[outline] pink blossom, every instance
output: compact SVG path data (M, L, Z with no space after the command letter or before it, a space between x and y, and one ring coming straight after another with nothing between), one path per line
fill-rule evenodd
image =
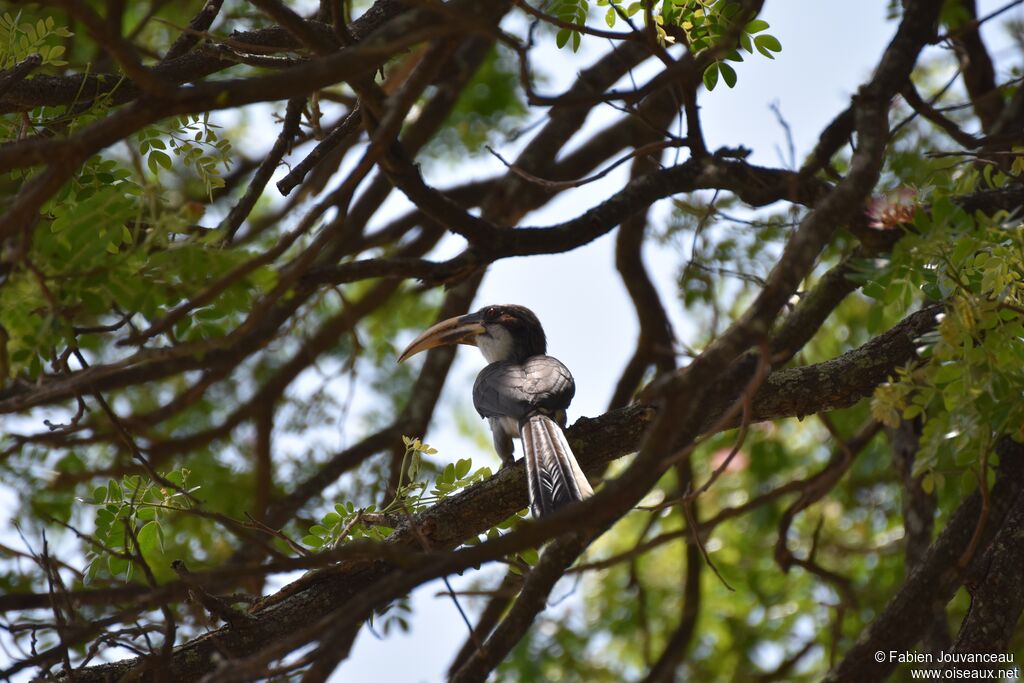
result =
M867 226L879 230L891 230L912 222L916 206L917 191L910 187L901 187L885 195L873 197L870 201L866 212L870 220Z

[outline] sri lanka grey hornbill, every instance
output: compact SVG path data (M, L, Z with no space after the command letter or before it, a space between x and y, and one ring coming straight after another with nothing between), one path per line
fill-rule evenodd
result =
M478 375L473 388L473 400L478 413L489 420L495 448L505 465L513 463L513 439L521 437L528 480L530 505L534 516L539 517L569 503L592 495L592 489L576 460L562 431L566 421L566 411L576 391L572 374L559 360L546 355L546 338L540 322L532 311L519 305L491 305L473 313L443 321L430 328L414 340L399 357L400 362L421 351L445 344L465 344L477 346L489 364Z

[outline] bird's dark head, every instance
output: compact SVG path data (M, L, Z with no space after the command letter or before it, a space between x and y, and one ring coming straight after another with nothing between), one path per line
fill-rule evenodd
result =
M399 363L419 352L438 346L458 343L478 346L488 362L503 360L522 361L531 356L544 354L546 350L546 341L543 329L536 315L527 308L519 305L488 305L474 313L448 319L431 327L413 341L403 352L399 358Z

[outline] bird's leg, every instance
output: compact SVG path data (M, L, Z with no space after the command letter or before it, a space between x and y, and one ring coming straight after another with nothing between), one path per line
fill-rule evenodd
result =
M500 418L490 418L489 420L491 427L494 446L497 453L502 461L502 468L510 465L515 462L514 451L514 445L512 435L508 434L503 425Z
M512 465L515 461L514 452L514 444L511 437L504 433L495 432L493 436L495 448L502 461L502 468Z

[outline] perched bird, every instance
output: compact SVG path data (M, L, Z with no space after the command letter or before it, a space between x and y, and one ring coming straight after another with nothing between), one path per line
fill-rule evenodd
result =
M477 346L489 364L478 375L473 388L474 406L481 416L489 420L495 448L505 466L514 462L513 438L521 438L529 487L530 506L534 517L543 516L570 502L584 499L594 492L579 466L563 434L567 409L575 393L575 383L569 370L558 360L546 354L546 339L542 326L534 313L525 307L516 305L491 305L471 314L449 319L434 325L414 340L401 354L399 362L427 349L446 344L465 344Z

